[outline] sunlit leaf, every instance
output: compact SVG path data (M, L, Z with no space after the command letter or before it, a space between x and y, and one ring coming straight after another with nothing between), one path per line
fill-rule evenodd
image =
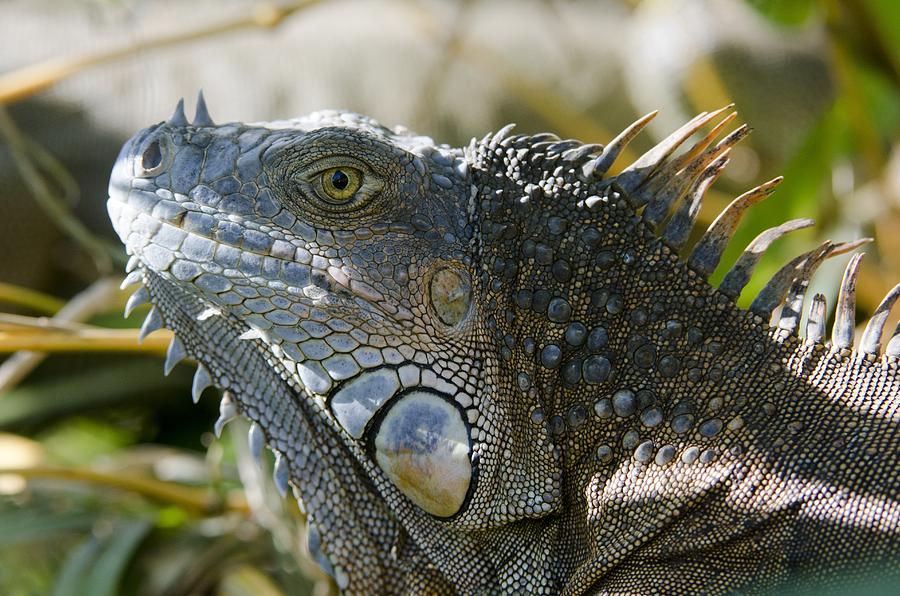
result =
M773 22L784 25L799 25L803 23L808 19L812 12L815 4L813 0L746 0L746 2L760 13Z
M219 596L281 596L285 593L264 573L258 568L248 565L243 565L225 574L220 583L218 592Z

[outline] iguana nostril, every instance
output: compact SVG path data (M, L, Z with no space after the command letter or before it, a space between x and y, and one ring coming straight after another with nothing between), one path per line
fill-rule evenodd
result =
M154 139L145 149L141 157L141 166L146 171L151 171L159 167L162 162L162 153L159 141Z

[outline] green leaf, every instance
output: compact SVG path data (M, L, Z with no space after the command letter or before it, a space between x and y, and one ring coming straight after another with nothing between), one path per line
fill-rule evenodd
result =
M56 514L43 509L13 509L0 512L0 547L14 545L44 539L57 534L74 530L84 530L90 528L95 520L94 516L81 513L74 513Z
M846 144L846 111L838 101L831 109L825 111L792 157L784 170L784 181L769 200L748 210L741 224L726 250L721 264L710 279L714 286L718 284L747 245L759 232L793 218L813 217L822 225L821 216L829 203L827 185L835 156L839 154ZM805 230L788 235L765 253L749 283L744 289L738 302L740 306L746 308L774 274L792 258L813 246L813 230Z
M861 3L866 7L871 25L875 30L878 40L890 59L894 69L900 71L900 4L895 0L865 0Z
M96 596L114 596L119 592L117 588L127 566L138 546L152 527L150 523L144 520L138 520L129 523L120 529L106 542L105 546L85 579L83 594L88 594Z
M84 414L93 410L104 410L117 405L152 402L157 393L179 389L184 390L184 372L178 371L166 378L160 374L160 360L152 358L144 358L126 361L116 361L108 366L77 371L64 376L57 376L52 379L19 387L3 395L0 401L0 429L16 429L17 433L24 426L41 424L74 414ZM129 379L133 382L123 383L121 379Z
M71 551L55 580L52 596L79 596L87 594L94 596L114 596L120 592L118 587L125 570L137 548L152 526L147 520L134 520L117 528L112 535L104 539L98 539L93 536L84 541Z
M84 593L82 589L84 577L88 571L90 565L98 554L103 543L93 536L90 537L71 550L55 580L51 596L79 596Z
M808 18L812 12L814 4L813 0L747 0L747 3L772 22L783 25L795 26L803 24Z

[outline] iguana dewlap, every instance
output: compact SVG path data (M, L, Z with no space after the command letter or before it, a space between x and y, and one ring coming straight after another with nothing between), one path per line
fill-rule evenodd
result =
M797 333L808 280L822 260L859 245L826 242L784 266L744 311L733 304L765 249L781 235L813 223L799 219L761 233L715 289L707 281L746 208L770 195L777 179L736 198L689 250L685 248L705 191L725 166L745 126L715 142L731 114L687 150L680 147L725 111L699 115L614 177L606 174L622 149L653 116L641 119L604 147L551 136L512 135L510 126L458 150L347 112L328 111L278 122L213 124L201 98L192 124L180 104L171 119L142 130L124 146L113 171L108 206L113 225L132 256L126 283L143 282L128 307L149 300L153 305L141 333L165 326L175 331L166 368L188 355L198 361L194 397L213 384L225 390L219 427L238 412L253 421L249 441L256 455L266 443L276 454L275 481L283 492L291 484L309 512L321 561L346 593L693 593L758 592L798 583L840 586L898 571L900 560L898 449L900 445L900 335L882 337L899 285L883 300L854 350L854 287L861 254L852 258L843 280L830 342L825 339L825 297L812 298L804 340Z

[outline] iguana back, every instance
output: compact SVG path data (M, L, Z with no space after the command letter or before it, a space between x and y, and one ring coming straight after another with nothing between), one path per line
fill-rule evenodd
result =
M799 219L759 234L715 289L707 281L745 209L772 193L777 179L735 199L688 252L684 250L705 191L723 169L746 126L715 142L731 115L686 150L679 147L723 113L701 114L614 177L607 174L622 149L653 116L641 119L604 147L539 135L512 135L510 126L458 150L354 114L328 111L280 123L214 125L201 98L190 125L180 105L170 120L140 131L123 149L111 177L109 209L113 224L133 257L127 282L144 282L129 306L152 300L143 334L165 325L175 332L166 367L189 355L199 361L194 394L213 383L225 390L219 427L238 412L253 421L249 441L257 455L266 443L276 452L275 481L284 492L291 483L309 513L320 560L346 593L665 593L759 591L798 582L853 583L866 574L895 573L898 565L898 428L900 336L896 332L881 354L883 329L900 287L888 294L853 350L857 255L844 275L831 342L825 343L825 298L813 297L804 340L797 333L808 280L822 261L860 245L827 242L784 266L744 311L733 304L762 253L777 237L813 223Z

